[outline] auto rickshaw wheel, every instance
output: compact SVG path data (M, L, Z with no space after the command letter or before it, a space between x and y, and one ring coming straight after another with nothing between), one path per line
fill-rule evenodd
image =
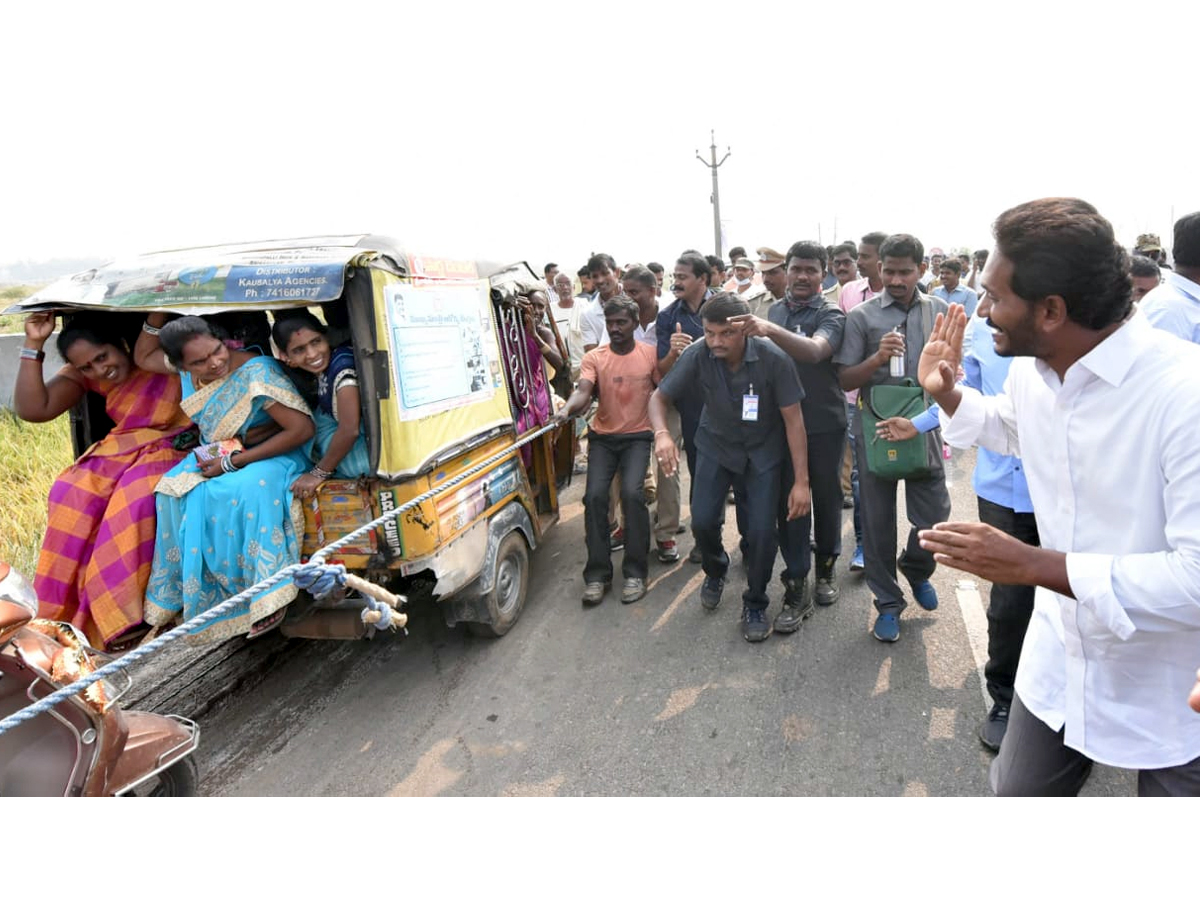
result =
M487 637L499 637L507 633L516 622L524 606L528 590L529 574L529 554L527 546L519 531L512 531L501 541L496 556L495 571L491 589L483 598L490 622L466 622L471 633Z

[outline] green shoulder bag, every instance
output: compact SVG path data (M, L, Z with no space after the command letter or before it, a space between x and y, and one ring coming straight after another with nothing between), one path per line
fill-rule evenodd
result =
M927 409L923 390L910 379L905 379L903 384L879 384L864 390L865 400L860 411L862 422L868 468L875 477L887 480L918 479L931 475L927 453L927 435L921 434L902 441L888 441L877 436L876 427L879 422L892 417L912 418Z

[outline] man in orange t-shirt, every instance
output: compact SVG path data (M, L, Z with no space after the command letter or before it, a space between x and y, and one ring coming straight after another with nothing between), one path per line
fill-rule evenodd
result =
M604 313L609 342L583 355L579 385L555 418L562 422L588 409L594 394L598 399L598 409L589 427L587 482L585 490L585 532L588 557L584 572L585 589L581 600L586 605L600 604L613 579L609 533L609 493L614 476L620 471L620 495L625 524L622 602L632 603L645 596L650 536L650 519L643 492L643 482L648 466L653 435L648 413L649 399L658 381L656 348L635 340L634 333L640 319L638 304L622 294L605 302Z

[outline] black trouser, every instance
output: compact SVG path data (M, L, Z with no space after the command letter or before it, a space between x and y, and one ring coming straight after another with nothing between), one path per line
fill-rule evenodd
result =
M622 572L625 578L647 578L650 534L649 511L644 499L643 485L651 450L651 434L647 432L625 435L606 435L591 431L588 443L588 467L584 500L585 537L588 555L583 577L586 583L608 582L612 580L613 569L611 560L609 518L609 497L612 480L619 470L621 477L621 503L624 516L625 544Z
M688 500L690 509L695 489L697 462L695 438L702 409L692 409L687 403L677 407L680 414L681 432L689 475L689 496Z
M766 590L771 577L778 546L777 541L776 513L780 488L781 466L776 466L764 472L754 471L749 465L745 472L735 472L722 466L714 459L701 453L697 455L697 468L693 478L692 521L693 535L702 555L702 567L706 576L723 578L728 570L729 558L722 545L721 532L728 491L732 485L738 495L745 498L744 510L745 524L742 534L747 570L748 587L743 596L744 603L751 608L765 609L769 603Z
M811 569L810 531L815 518L816 553L819 559L836 559L841 550L842 512L843 495L841 485L841 472L845 448L845 431L807 435L808 470L812 505L809 515L788 522L787 517L787 497L795 479L790 456L786 459L783 470L778 517L779 544L785 566L782 577L786 579L803 579Z
M863 438L863 420L860 414L855 421L856 453L858 460L866 581L874 596L877 612L899 615L907 604L897 580L897 563L910 585L930 578L937 567L932 554L920 546L917 530L930 528L950 516L950 502L946 486L939 441L927 434L926 439L935 443L937 448L930 446L928 456L934 473L926 479L904 479L907 514L911 527L905 549L897 560L897 481L877 478L870 470L867 461L867 446L873 435Z
M1011 707L1018 663L1024 638L1034 606L1035 590L1034 586L992 584L987 614L988 622L988 659L984 670L987 689L994 702L1005 707ZM1011 509L978 497L979 521L1033 546L1039 546L1039 538L1035 516L1031 513L1018 513Z
M860 492L860 478L854 426L858 411L856 403L847 403L847 419L848 423L847 436L850 443L852 459L852 468L851 479L853 506L853 526L857 545L862 545L862 530Z

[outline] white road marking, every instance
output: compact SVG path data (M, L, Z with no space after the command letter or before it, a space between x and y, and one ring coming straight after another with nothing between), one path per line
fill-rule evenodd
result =
M979 591L977 582L965 578L959 580L956 584L955 594L964 623L970 645L976 664L985 708L990 710L992 702L987 690L984 675L984 668L987 660L988 632L985 602Z

